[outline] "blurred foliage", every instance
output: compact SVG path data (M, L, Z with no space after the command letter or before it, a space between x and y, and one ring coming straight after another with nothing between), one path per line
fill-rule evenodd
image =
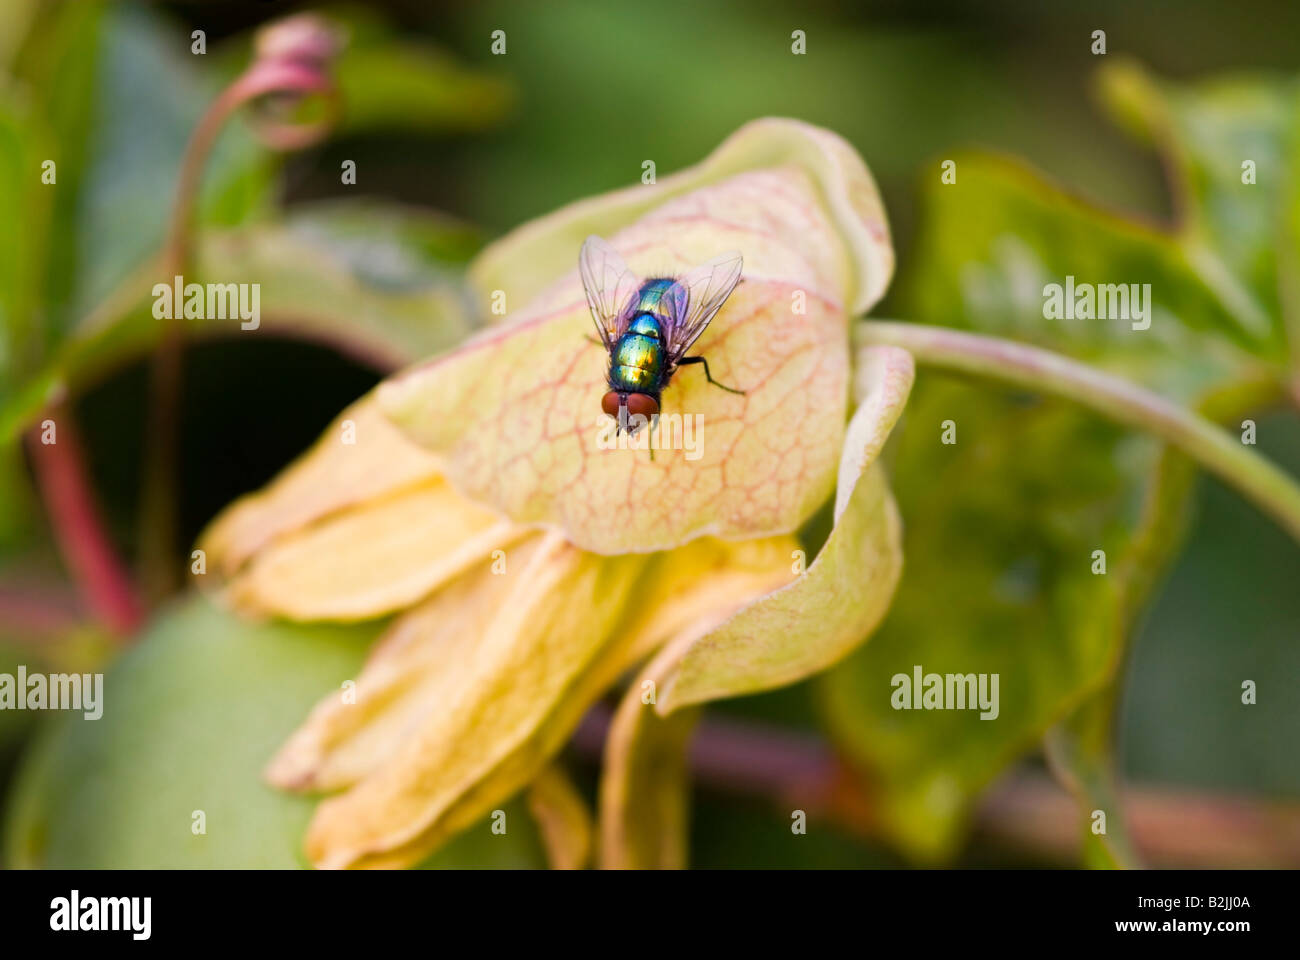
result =
M34 29L15 89L43 92L43 99L12 97L0 135L15 141L13 176L4 177L28 230L10 235L12 272L0 277L0 366L8 369L0 388L0 442L8 442L60 388L80 390L151 346L162 328L148 309L157 271L153 263L173 200L174 180L190 131L217 90L238 68L234 56L207 64L178 42L176 33L132 5L54 4L48 23ZM227 127L206 167L198 224L225 228L255 220L261 224L208 242L186 280L221 281L237 270L242 282L260 282L269 301L264 309L302 335L337 340L391 367L444 347L465 333L469 320L448 265L463 263L479 244L476 233L445 218L393 206L371 209L324 207L279 225L271 204L273 163L238 120ZM342 133L404 125L417 130L477 128L499 122L509 105L510 89L501 79L464 71L444 55L402 40L360 10L340 15L353 44L340 59L338 80L347 105ZM40 160L49 156L57 161L57 185L40 183ZM331 286L302 285L304 268L332 278ZM347 343L352 317L356 317L357 344ZM239 66L249 54L241 44ZM405 287L405 301L391 292Z
M261 781L262 766L325 691L355 677L378 626L307 628L286 624L247 624L196 596L167 613L104 678L105 713L93 723L74 711L50 723L15 789L6 840L9 862L15 866L98 868L285 868L305 866L300 845L315 799L278 792ZM507 807L507 833L494 835L487 824L466 832L429 861L429 866L543 867L540 839L522 804ZM204 812L206 833L191 832L194 812Z
M893 453L897 495L905 520L906 573L885 626L826 682L828 722L841 743L881 787L884 812L899 840L921 856L950 856L964 815L977 792L1090 695L1110 704L1103 690L1122 661L1128 630L1150 588L1176 553L1192 474L1183 458L1075 408L921 375ZM1208 188L1175 199L1185 216L1169 231L1139 224L1092 207L1009 161L975 154L957 160L955 185L928 178L919 239L905 294L909 318L1046 344L1159 389L1232 423L1283 394L1288 354L1277 288L1291 214L1276 198L1240 219L1229 246L1210 222L1232 206ZM1235 111L1236 126L1196 119L1223 115L1224 85L1167 91L1130 63L1101 74L1128 117L1179 116L1198 136L1162 141L1173 166L1217 168L1226 156L1258 155L1260 175L1273 182L1293 182L1300 168L1288 154L1300 116L1300 86L1229 87L1250 104L1267 95L1293 108ZM929 671L1001 674L1001 716L990 723L969 712L911 713L892 710L886 695L891 677L917 664ZM1080 283L1149 282L1154 309L1149 330L1134 330L1129 320L1044 320L1043 287L1070 274ZM1104 788L1108 761L1098 753L1112 738L1092 732L1085 752L1071 723L1056 732L1082 783ZM957 423L956 446L940 445L941 423ZM1236 193L1254 198L1235 159ZM1106 575L1094 571L1094 549L1106 552Z

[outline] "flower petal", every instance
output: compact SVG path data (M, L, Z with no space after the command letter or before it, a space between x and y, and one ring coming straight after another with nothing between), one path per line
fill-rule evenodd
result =
M656 709L663 714L709 700L760 691L794 682L833 664L869 636L885 614L902 570L901 523L877 456L904 406L915 373L910 355L896 348L881 347L864 349L858 374L866 394L850 425L840 468L834 528L816 559L795 582L759 600L691 646L661 692Z
M344 410L309 451L261 491L244 497L222 513L202 535L199 543L216 571L231 576L255 553L277 537L336 511L439 475L439 459L406 439L380 412L371 393ZM347 422L351 421L353 443L343 443Z
M376 643L348 698L335 691L322 699L277 754L265 772L269 782L286 790L335 790L354 785L397 752L404 737L434 713L445 709L463 684L481 638L510 597L515 582L508 576L489 574L487 563L444 586L426 601L394 621ZM526 567L539 542L534 538L509 551L506 567Z
M336 692L325 698L277 757L267 774L274 784L295 788L331 788L358 784L351 792L322 805L308 845L313 859L325 865L387 865L413 862L526 785L562 745L592 702L635 662L711 609L733 608L789 579L790 538L733 544L704 540L672 553L649 557L605 558L575 550L555 534L538 536L508 551L507 573L500 577L478 569L443 588L419 608L397 621L377 646L356 684L356 704L344 704Z
M529 782L560 745L590 700L610 681L597 664L646 558L602 558L577 550L553 533L542 540L530 561L506 574L513 582L508 602L502 605L485 633L478 637L469 662L445 662L439 667L458 676L448 699L425 717L378 769L345 794L323 801L317 810L307 837L307 856L320 867L383 866L414 862Z
M350 620L372 618L405 608L431 593L435 588L521 537L526 531L500 519L496 514L463 498L439 477L424 484L364 503L278 539L258 552L227 589L230 600L243 611L281 615L300 620Z
M892 256L871 177L852 149L831 134L795 123L771 122L746 128L700 167L652 189L643 203L624 193L590 201L520 231L487 255L479 275L495 283L517 268L516 296L529 302L512 323L488 331L459 349L391 379L380 387L380 405L413 440L444 456L448 478L467 496L493 506L518 523L557 526L579 547L604 554L665 550L706 534L737 540L794 531L830 495L842 437L849 376L847 314L875 301L888 277ZM745 391L743 397L719 389L691 366L679 370L662 396L663 413L698 429L696 451L661 449L652 462L645 451L602 448L611 421L600 412L608 359L604 349L587 341L593 327L576 267L579 240L566 238L594 223L606 227L645 212L610 241L642 276L681 272L730 248L745 256L744 279L696 345L717 380ZM553 285L542 291L539 271L525 262L544 248Z
M686 866L687 775L684 746L695 726L696 711L682 711L661 718L653 708L660 687L692 644L752 601L789 583L794 574L792 561L800 543L793 537L716 546L722 552L715 573L698 576L687 564L664 564L667 577L657 580L653 612L643 627L663 648L628 688L615 714L606 740L600 785L601 866L608 868L675 869ZM708 548L710 541L701 541L667 557Z
M765 118L748 123L736 131L699 165L664 178L653 186L639 185L574 203L527 224L486 248L471 265L470 279L487 305L494 291L504 291L508 303L527 304L574 267L579 246L590 233L608 237L670 200L749 170L793 166L807 171L816 183L824 205L844 242L853 274L845 298L850 313L863 314L883 296L893 272L894 258L884 207L871 174L853 147L832 131L787 118Z
M586 866L590 858L593 839L593 827L591 817L585 802L568 777L559 767L552 765L545 768L529 788L527 798L529 811L538 824L552 869L580 869Z
M682 869L687 865L688 793L687 745L701 711L687 708L664 718L643 698L647 683L660 684L669 665L682 655L680 649L667 658L659 657L634 681L620 703L607 736L600 783L600 866L605 869Z

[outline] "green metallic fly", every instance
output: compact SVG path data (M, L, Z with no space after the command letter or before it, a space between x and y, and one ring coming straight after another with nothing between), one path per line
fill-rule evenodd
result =
M723 254L679 277L638 278L608 243L594 235L587 238L580 252L580 271L592 315L609 358L607 382L610 389L602 399L602 411L618 420L620 430L634 432L641 423L629 427L629 414L648 422L659 413L661 394L680 365L701 364L708 382L732 393L744 393L713 380L705 357L685 355L740 282L743 262L737 251Z

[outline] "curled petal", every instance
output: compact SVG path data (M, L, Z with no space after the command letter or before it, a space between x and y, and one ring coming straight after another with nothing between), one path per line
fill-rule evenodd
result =
M581 869L587 865L591 854L593 831L591 816L583 799L565 773L554 764L542 771L529 788L527 799L529 811L538 824L552 869Z
M665 203L748 170L785 167L803 170L811 177L821 195L821 202L843 241L849 273L843 300L851 314L864 314L882 297L892 275L894 259L884 207L870 172L851 145L828 130L790 119L766 118L749 123L735 132L699 165L660 180L650 190L641 185L580 201L521 227L487 248L471 265L470 278L486 303L495 291L505 292L509 303L527 304L574 268L577 249L588 235L610 236Z
M693 643L753 600L789 583L793 576L792 561L798 549L798 540L787 537L728 545L703 541L664 557L648 619L641 621L645 637L661 650L629 687L615 714L607 737L600 786L601 865L606 868L674 869L686 866L688 789L685 748L695 724L696 711L685 710L663 718L654 709L659 689ZM707 550L714 550L715 573L701 575L692 565L675 562L683 553Z
M792 583L760 599L690 646L666 683L656 708L661 714L714 699L761 691L797 681L836 662L869 636L885 614L902 570L901 521L877 456L903 408L915 373L910 355L897 348L877 347L864 350L860 362L860 378L867 392L849 427L839 473L834 528L813 564Z
M663 718L645 698L646 685L661 682L669 661L658 658L635 680L618 707L608 734L600 784L600 867L607 869L683 869L687 864L688 832L688 795L687 744L698 720L699 710L683 709Z

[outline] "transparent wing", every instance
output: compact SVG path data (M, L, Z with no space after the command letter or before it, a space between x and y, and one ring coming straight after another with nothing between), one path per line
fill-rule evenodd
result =
M698 338L731 294L741 278L743 263L741 254L733 251L721 255L694 269L679 279L669 295L669 320L666 335L669 358L675 365Z
M592 235L584 241L580 254L580 271L586 295L593 318L606 348L611 349L625 330L628 322L627 303L639 287L639 279L630 270L616 251L600 237Z

